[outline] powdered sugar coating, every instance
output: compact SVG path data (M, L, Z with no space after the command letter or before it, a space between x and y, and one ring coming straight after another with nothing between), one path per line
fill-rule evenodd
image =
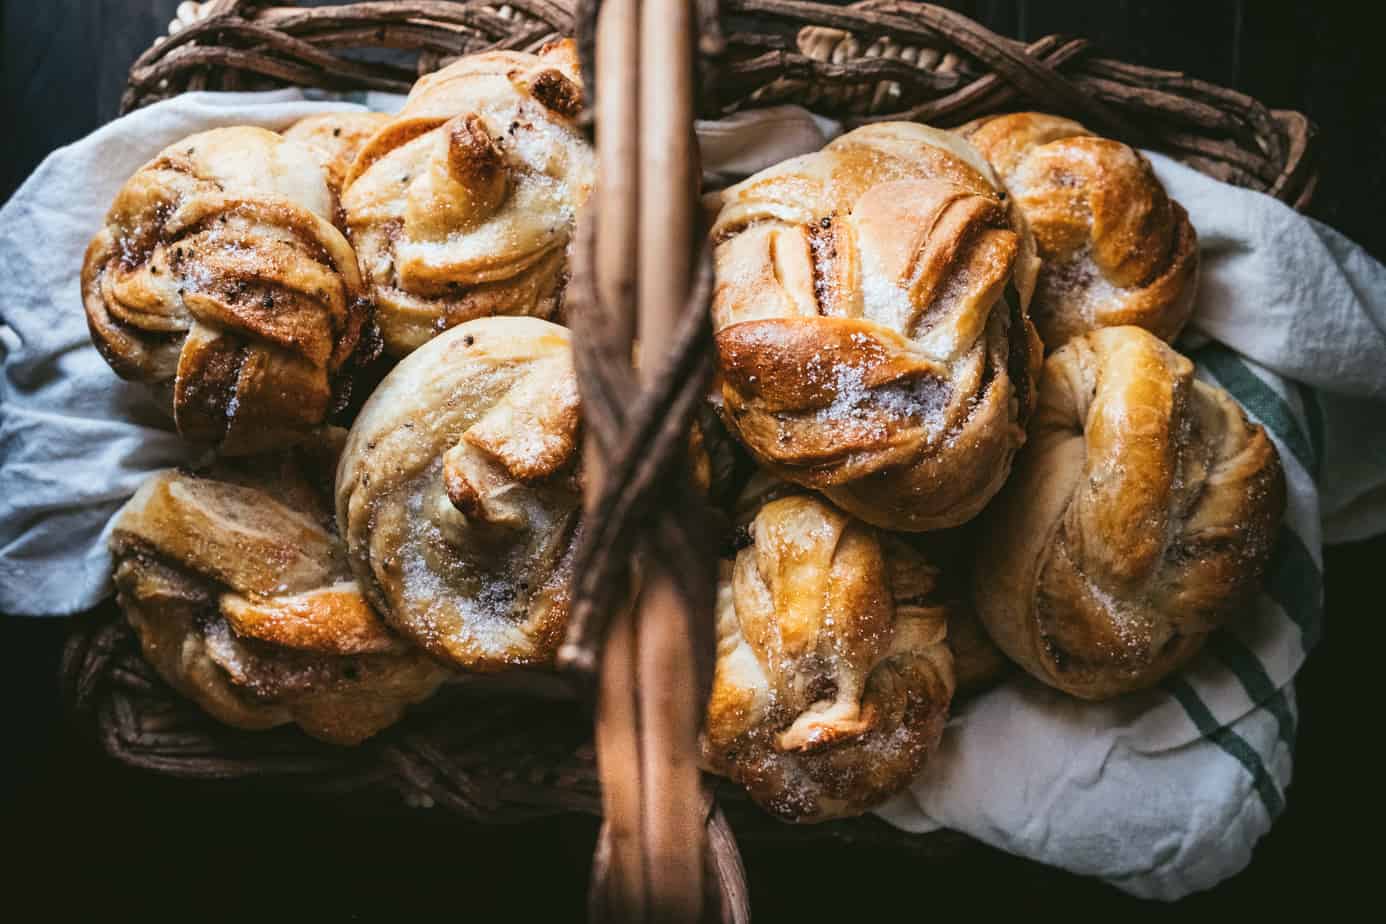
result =
M470 321L439 336L401 362L373 393L352 429L337 478L337 506L353 568L372 600L394 626L434 654L472 670L497 670L510 665L545 663L552 658L566 621L568 584L580 505L577 477L578 396L566 329L531 318L492 318Z
M399 719L407 706L428 697L448 674L443 667L389 631L366 602L356 581L352 579L326 503L328 491L311 471L336 460L330 445L318 460L307 450L263 456L239 465L221 462L203 476L170 470L153 474L117 516L111 539L119 601L138 637L145 657L167 682L225 724L253 730L295 722L311 735L338 744L356 744Z
M1033 230L1043 262L1032 308L1035 323L1048 350L1056 349L1075 336L1103 327L1130 325L1142 327L1169 342L1175 338L1191 314L1199 264L1197 236L1182 206L1170 199L1142 154L1114 140L1097 137L1077 122L1041 113L1015 113L972 122L958 130L988 156Z
M776 476L820 490L845 509L880 527L917 531L953 526L974 516L1002 483L1030 412L1039 350L1025 310L1034 279L1033 247L1022 222L1007 205L998 182L978 153L955 136L914 124L883 123L844 134L819 152L779 164L725 191L714 230L718 279L712 310L722 374L721 411L730 428Z
M494 315L553 316L558 309L566 276L567 249L578 211L590 193L595 171L593 153L575 123L582 93L573 44L565 40L535 55L507 50L471 55L419 80L401 112L366 141L345 178L341 205L377 310L386 351L403 356L443 330L472 318Z
M953 660L946 641L949 612L933 595L935 571L914 549L881 533L798 488L765 501L751 500L745 507L747 543L723 566L717 601L717 664L707 717L703 752L711 767L744 785L759 804L788 821L815 821L859 813L902 789L918 772L939 741L954 689Z
M305 438L329 416L339 374L356 348L366 316L355 253L332 223L334 200L315 152L264 129L242 126L205 131L170 146L138 171L121 190L87 252L82 271L83 300L94 344L119 375L169 389L176 426L185 438L213 444L223 453L240 455L272 449Z
M1276 451L1261 427L1250 422L1229 394L1194 379L1192 363L1142 328L1105 328L1071 340L1047 360L1030 441L1022 452L1013 477L984 518L975 591L979 614L1001 649L1040 680L1083 698L1101 699L1155 684L1198 652L1208 634L1246 604L1263 574L1284 507L1284 479Z

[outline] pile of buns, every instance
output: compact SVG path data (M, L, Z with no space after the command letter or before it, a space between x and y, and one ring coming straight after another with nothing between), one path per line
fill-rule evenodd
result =
M1224 391L1195 379L1192 364L1170 346L1192 311L1199 253L1194 229L1138 152L1055 116L1015 113L946 132L903 122L862 127L716 194L714 326L718 371L695 453L713 445L744 463L716 468L732 531L721 549L716 674L703 734L704 761L784 820L811 821L864 812L905 787L935 751L955 700L987 688L1014 663L1046 685L1094 700L1151 687L1186 661L1255 594L1284 507L1284 485L1274 446ZM201 469L156 473L120 513L111 532L119 599L151 665L218 720L250 730L292 723L322 740L352 745L387 727L457 674L548 667L566 627L574 546L582 528L581 408L563 307L573 228L593 186L594 156L577 123L584 96L571 42L538 53L494 52L467 57L418 83L399 114L327 113L278 132L235 126L184 138L141 168L121 190L86 255L81 288L94 344L118 374L157 388L182 436L210 450Z

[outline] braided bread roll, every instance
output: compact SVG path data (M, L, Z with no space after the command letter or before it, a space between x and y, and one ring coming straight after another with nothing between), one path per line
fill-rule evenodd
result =
M386 351L398 357L414 349L442 330L473 318L500 314L550 317L558 309L567 272L567 249L578 208L587 200L594 177L594 155L575 123L583 99L574 45L566 39L535 55L504 50L469 56L418 80L401 112L374 135L359 153L347 177L343 197L344 212L376 309Z
M118 375L168 389L178 431L189 440L213 443L225 454L249 454L298 440L325 421L333 407L335 377L357 345L365 315L356 258L343 235L332 225L333 199L321 166L312 151L260 128L232 127L196 134L166 149L125 183L88 250L80 279L92 341Z
M261 457L249 468L217 467L208 478L168 469L151 477L117 516L111 540L119 602L140 639L144 656L167 682L223 723L255 731L294 722L314 737L337 744L356 744L398 720L407 706L427 698L447 675L445 669L388 631L368 605L351 576L323 499L291 459L276 464Z
M954 135L910 123L879 123L844 134L817 153L788 160L726 190L713 233L718 280L713 307L724 419L761 465L778 477L821 491L845 510L879 527L912 531L946 528L972 518L999 488L1022 441L1041 349L1026 313L1036 263L1023 221L1006 206L999 182L979 155Z
M395 367L368 400L351 431L337 476L337 508L353 569L371 601L396 629L439 657L476 672L550 662L561 639L568 615L568 592L581 503L577 474L579 402L567 330L534 318L487 318L468 322L429 342Z
M283 132L285 138L313 149L318 154L332 192L339 197L347 175L359 150L392 118L388 114L376 112L346 111L325 113L306 117L296 122Z
M1284 477L1274 445L1224 390L1193 379L1193 363L1141 328L1103 328L1072 340L1048 358L1040 385L1039 406L1012 479L986 515L976 565L974 593L979 613L992 638L1016 662L1047 684L1086 699L1102 699L1155 684L1194 655L1211 632L1248 603L1261 579L1285 505Z
M937 574L909 545L894 540L806 492L771 499L755 512L733 561L723 563L717 601L717 662L705 723L703 757L712 769L741 783L760 806L787 821L814 821L859 814L904 788L938 745L954 690L953 660L946 640L948 612L933 599Z
M1043 262L1030 312L1045 346L1051 350L1088 331L1108 326L1135 325L1171 343L1189 319L1193 306L1198 266L1198 239L1185 210L1168 196L1145 157L1125 144L1096 136L1074 121L1040 113L1017 113L978 120L958 130L989 159L1029 221Z

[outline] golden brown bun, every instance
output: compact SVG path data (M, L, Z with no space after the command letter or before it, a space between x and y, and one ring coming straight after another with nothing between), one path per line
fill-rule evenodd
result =
M399 719L407 706L428 697L447 674L442 667L388 631L368 605L347 568L342 544L333 533L324 498L301 472L299 462L283 455L257 458L238 468L220 465L207 478L166 469L150 478L118 515L111 539L119 601L140 639L144 655L166 681L222 722L245 729L262 729L293 722L318 739L340 744L356 744Z
M1171 343L1191 316L1199 264L1197 236L1184 209L1168 196L1143 155L1124 144L1096 136L1072 120L1038 113L1018 113L979 120L958 130L990 160L1030 223L1043 263L1031 308L1033 320L1046 347L1051 350L1088 330L1134 324Z
M318 152L334 195L339 196L346 176L358 152L375 133L392 118L388 114L375 112L347 111L326 113L307 117L298 121L283 132L285 138L309 147Z
M933 598L937 573L907 544L887 544L879 532L811 494L795 493L769 500L755 513L733 562L724 562L717 604L717 663L704 734L704 758L712 769L739 782L762 807L788 821L816 821L862 813L905 787L938 745L954 689L953 662L946 640L948 613Z
M565 39L537 55L502 50L469 56L418 80L401 112L363 145L347 175L342 207L376 308L386 351L397 356L408 353L442 330L473 318L494 315L552 316L560 303L567 270L567 249L578 210L587 199L594 177L594 154L574 123L583 103L574 45Z
M566 329L535 318L488 318L467 322L430 341L398 364L371 396L351 430L337 475L336 504L353 569L370 599L394 627L436 655L473 671L550 662L564 631L581 496L577 481L578 391Z
M883 528L918 531L950 527L973 517L1001 486L1023 436L1042 350L1025 313L1036 264L1023 222L1009 210L986 162L956 136L913 123L880 123L842 135L821 151L781 163L725 191L714 230L718 279L713 308L724 419L761 465L778 477L819 490L852 514Z
M975 600L989 634L1009 656L1041 681L1085 699L1101 699L1154 684L1197 653L1206 635L1248 604L1261 579L1285 505L1285 487L1277 452L1261 427L1252 423L1225 390L1194 380L1192 363L1143 329L1119 326L1076 337L1047 360L1039 389L1039 405L1012 478L984 518L975 572Z
M309 149L260 128L232 127L196 134L166 149L132 176L117 196L102 228L88 248L82 272L82 291L90 331L96 347L119 375L172 390L172 408L179 432L188 439L216 444L223 454L244 454L279 448L300 439L324 422L332 407L335 377L357 345L365 315L355 254L332 222L332 195L317 157Z

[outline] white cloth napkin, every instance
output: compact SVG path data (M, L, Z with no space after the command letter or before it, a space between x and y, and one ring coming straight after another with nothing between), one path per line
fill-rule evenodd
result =
M1321 629L1321 542L1366 536L1386 529L1386 269L1341 236L1264 196L1217 183L1162 157L1151 155L1161 179L1189 211L1203 247L1202 280L1192 333L1181 345L1199 360L1200 374L1227 387L1272 434L1285 464L1290 490L1289 512L1265 593L1252 613L1214 637L1206 654L1164 688L1103 705L1080 703L1021 677L961 707L922 778L878 813L890 823L915 832L951 827L1011 852L1105 879L1134 894L1171 898L1210 886L1240 869L1285 802L1297 716L1291 679ZM187 134L221 125L251 123L278 129L305 115L351 104L311 101L298 91L247 94L187 94L127 116L49 157L0 212L0 264L8 270L0 312L4 366L0 390L0 612L60 616L90 608L109 592L108 520L149 471L185 461L186 451L144 389L117 379L89 344L77 283L82 254L122 181L158 150ZM697 125L707 172L729 181L789 156L816 149L838 130L836 124L787 106ZM399 98L370 97L372 108L393 108Z

